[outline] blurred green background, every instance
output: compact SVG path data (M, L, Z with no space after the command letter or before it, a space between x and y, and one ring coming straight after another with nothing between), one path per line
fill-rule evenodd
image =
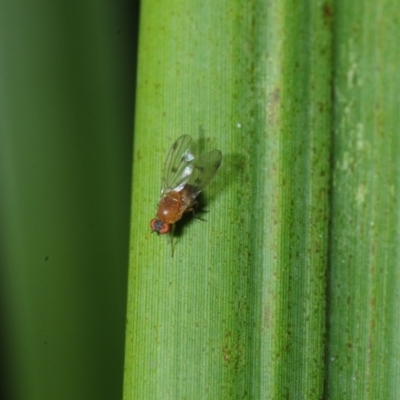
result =
M99 2L94 0L57 2L47 0L12 2L0 0L0 303L1 399L31 400L42 399L117 399L122 397L122 382L130 203L132 134L135 80L138 9L137 2L124 0Z

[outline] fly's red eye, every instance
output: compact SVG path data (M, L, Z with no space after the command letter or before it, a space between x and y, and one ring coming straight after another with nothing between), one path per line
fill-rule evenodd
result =
M155 231L155 221L157 220L153 219L150 221L150 227L152 231Z
M159 231L160 234L166 234L170 232L170 230L171 226L169 224L165 223L163 223L160 230Z

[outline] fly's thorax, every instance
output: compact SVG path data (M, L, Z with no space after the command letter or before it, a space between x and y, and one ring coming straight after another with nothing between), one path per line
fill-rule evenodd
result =
M173 224L181 218L182 214L182 199L181 192L173 191L168 193L164 196L161 199L158 207L157 216L158 219L168 224Z

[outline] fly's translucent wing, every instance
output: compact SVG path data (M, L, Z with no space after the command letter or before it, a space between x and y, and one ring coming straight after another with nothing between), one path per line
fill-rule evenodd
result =
M193 170L193 164L194 157L190 149L190 145L193 139L188 135L183 135L176 140L172 146L167 156L164 167L162 182L161 193L164 194L172 190L176 190L178 191L182 189L188 180Z
M192 172L189 177L186 183L186 188L189 192L190 199L194 199L205 188L214 176L218 170L222 160L222 153L218 150L213 150L195 159L192 163Z

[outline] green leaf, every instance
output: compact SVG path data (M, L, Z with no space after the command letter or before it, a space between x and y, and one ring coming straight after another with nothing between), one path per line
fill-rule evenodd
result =
M172 399L295 398L320 399L323 393L326 271L328 248L328 193L330 173L331 109L331 7L329 2L311 1L307 3L243 2L226 0L215 2L179 1L142 3L135 133L127 335L126 340L124 399ZM204 193L207 222L187 219L178 226L173 259L168 238L151 235L149 225L156 208L164 159L174 140L185 132L191 134L202 152L218 147L224 154L220 172Z
M329 299L329 341L327 363L327 397L334 399L396 399L400 397L399 369L400 351L399 342L400 320L397 308L400 290L399 250L400 246L399 227L400 206L399 202L400 104L399 92L400 82L400 62L397 50L400 33L399 21L400 13L397 1L386 1L365 3L338 1L336 10L335 45L335 65L334 162Z

